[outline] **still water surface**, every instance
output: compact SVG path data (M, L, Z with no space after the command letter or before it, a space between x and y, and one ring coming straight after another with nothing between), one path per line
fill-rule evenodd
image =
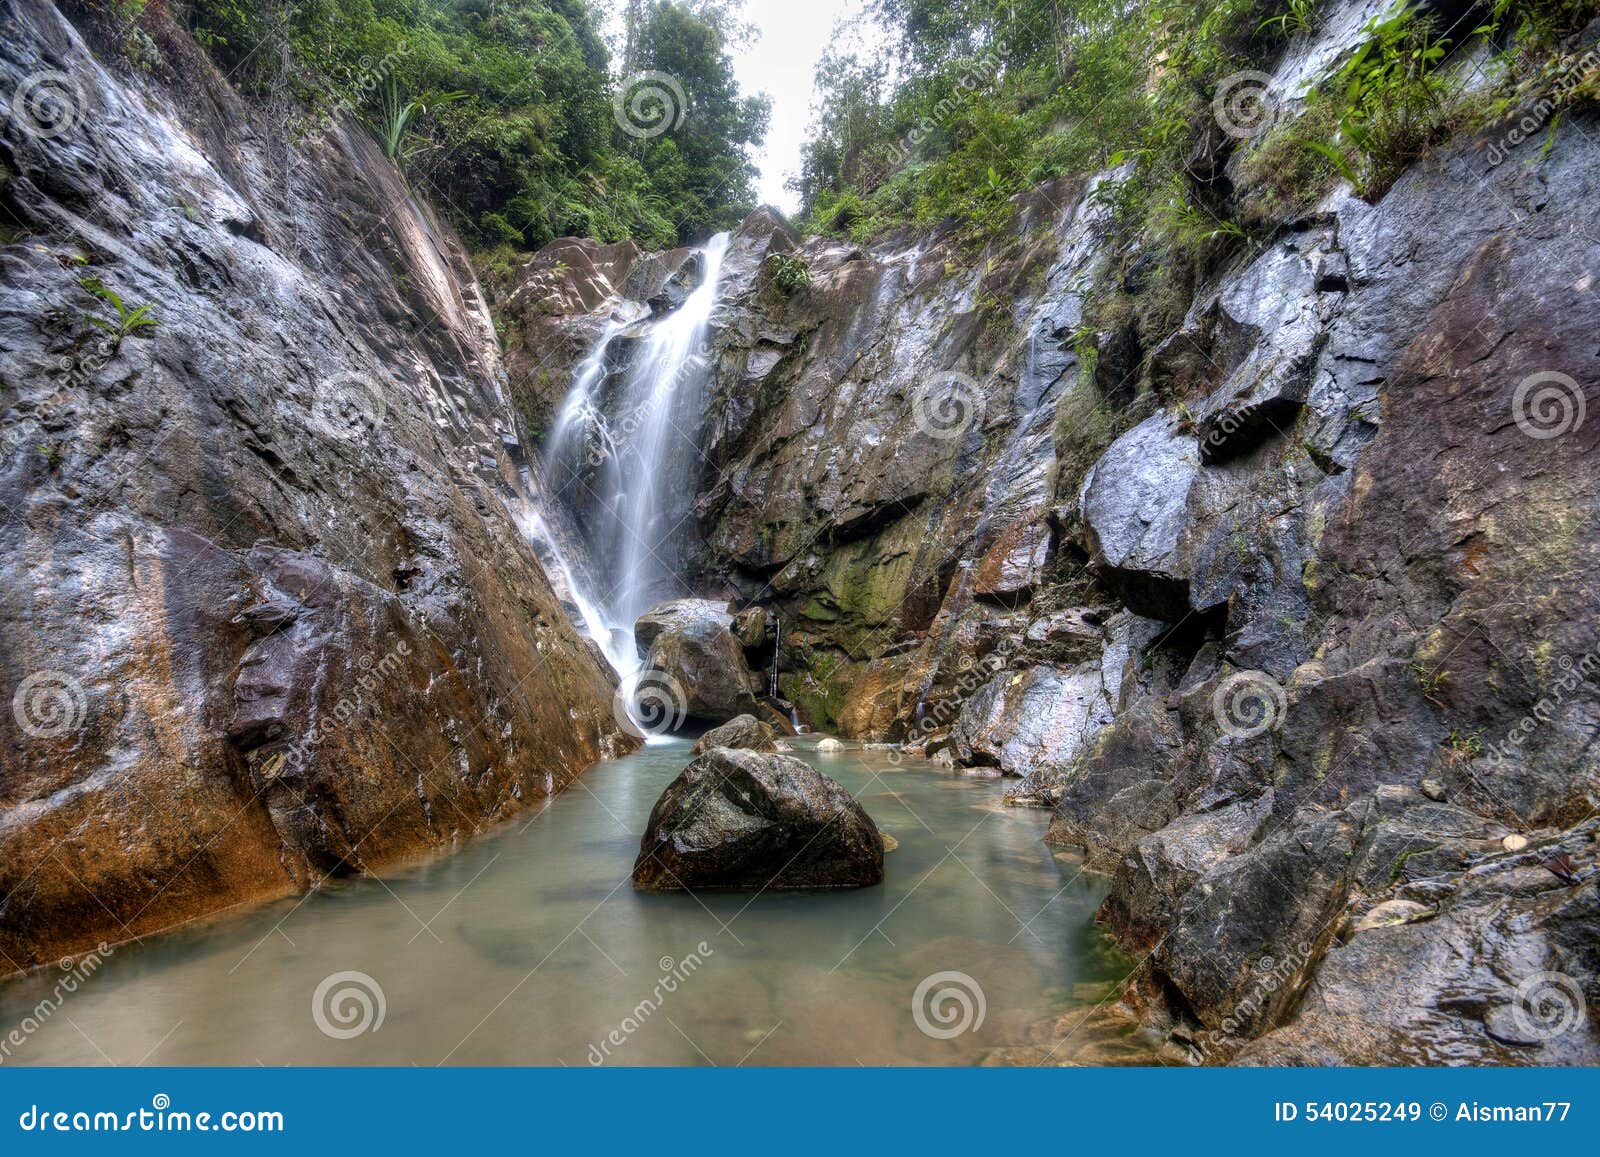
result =
M650 808L687 759L688 743L674 740L595 767L550 804L443 859L382 879L345 880L298 900L119 948L5 1063L167 1064L973 1064L997 1046L1021 1044L1037 1021L1091 1003L1129 968L1091 923L1105 886L1044 845L1045 812L1001 807L1002 786L910 759L895 766L881 750L819 753L803 738L794 753L842 782L900 847L888 855L883 886L841 893L639 895L628 878ZM382 1025L344 1038L327 1035L313 1016L313 995L327 977L343 972L365 973L382 992ZM942 971L963 973L982 994L983 1022L945 1040L924 1033L912 1011L919 982ZM18 1024L56 982L48 972L0 988L0 1030ZM333 1001L332 993L367 987L358 979L330 983L320 1019L336 1032L358 1028L364 1015L357 1000ZM939 1033L976 1020L977 993L938 1002L921 1020Z

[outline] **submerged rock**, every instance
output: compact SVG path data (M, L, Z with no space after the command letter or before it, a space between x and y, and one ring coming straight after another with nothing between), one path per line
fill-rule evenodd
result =
M776 890L851 888L880 883L883 873L884 842L880 833L861 805L839 783L789 756L717 747L697 756L661 795L652 811L633 872L634 886L640 890L659 891L705 888Z
M734 748L769 753L778 751L778 734L774 728L750 715L746 714L736 717L728 722L706 732L697 740L691 750L691 755L698 756L716 747Z

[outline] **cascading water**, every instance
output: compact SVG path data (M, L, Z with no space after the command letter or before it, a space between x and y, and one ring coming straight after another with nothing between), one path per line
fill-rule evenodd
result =
M575 372L544 451L544 471L550 491L564 504L586 545L590 571L568 566L570 590L585 627L626 682L640 667L632 628L637 618L657 602L681 593L682 545L688 531L699 454L697 440L710 364L708 337L728 235L720 233L690 259L701 264L701 280L676 309L654 320L639 320L640 307L626 303L608 322ZM620 371L611 364L620 359L627 363Z

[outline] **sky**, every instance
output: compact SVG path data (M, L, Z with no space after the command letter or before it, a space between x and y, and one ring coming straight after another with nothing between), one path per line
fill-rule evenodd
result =
M758 199L791 214L798 210L798 196L783 187L785 180L799 169L801 147L811 118L814 69L839 20L856 15L863 9L866 0L746 0L746 16L758 31L758 39L735 55L735 76L745 95L763 91L772 97L771 125L758 161L762 172L757 185Z

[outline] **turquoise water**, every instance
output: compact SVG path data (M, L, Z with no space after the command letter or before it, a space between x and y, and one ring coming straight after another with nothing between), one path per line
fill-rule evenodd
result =
M1021 1044L1040 1020L1084 1006L1128 969L1091 923L1105 885L1044 845L1046 813L1001 807L1002 785L870 749L823 754L801 739L795 753L844 783L900 847L887 856L885 884L857 891L814 894L639 895L628 878L650 806L687 760L688 743L675 740L593 768L562 795L453 855L379 880L348 880L301 898L118 949L10 1052L4 1063L291 1064L972 1064L996 1047ZM58 979L44 973L0 988L0 1034L23 1021Z

